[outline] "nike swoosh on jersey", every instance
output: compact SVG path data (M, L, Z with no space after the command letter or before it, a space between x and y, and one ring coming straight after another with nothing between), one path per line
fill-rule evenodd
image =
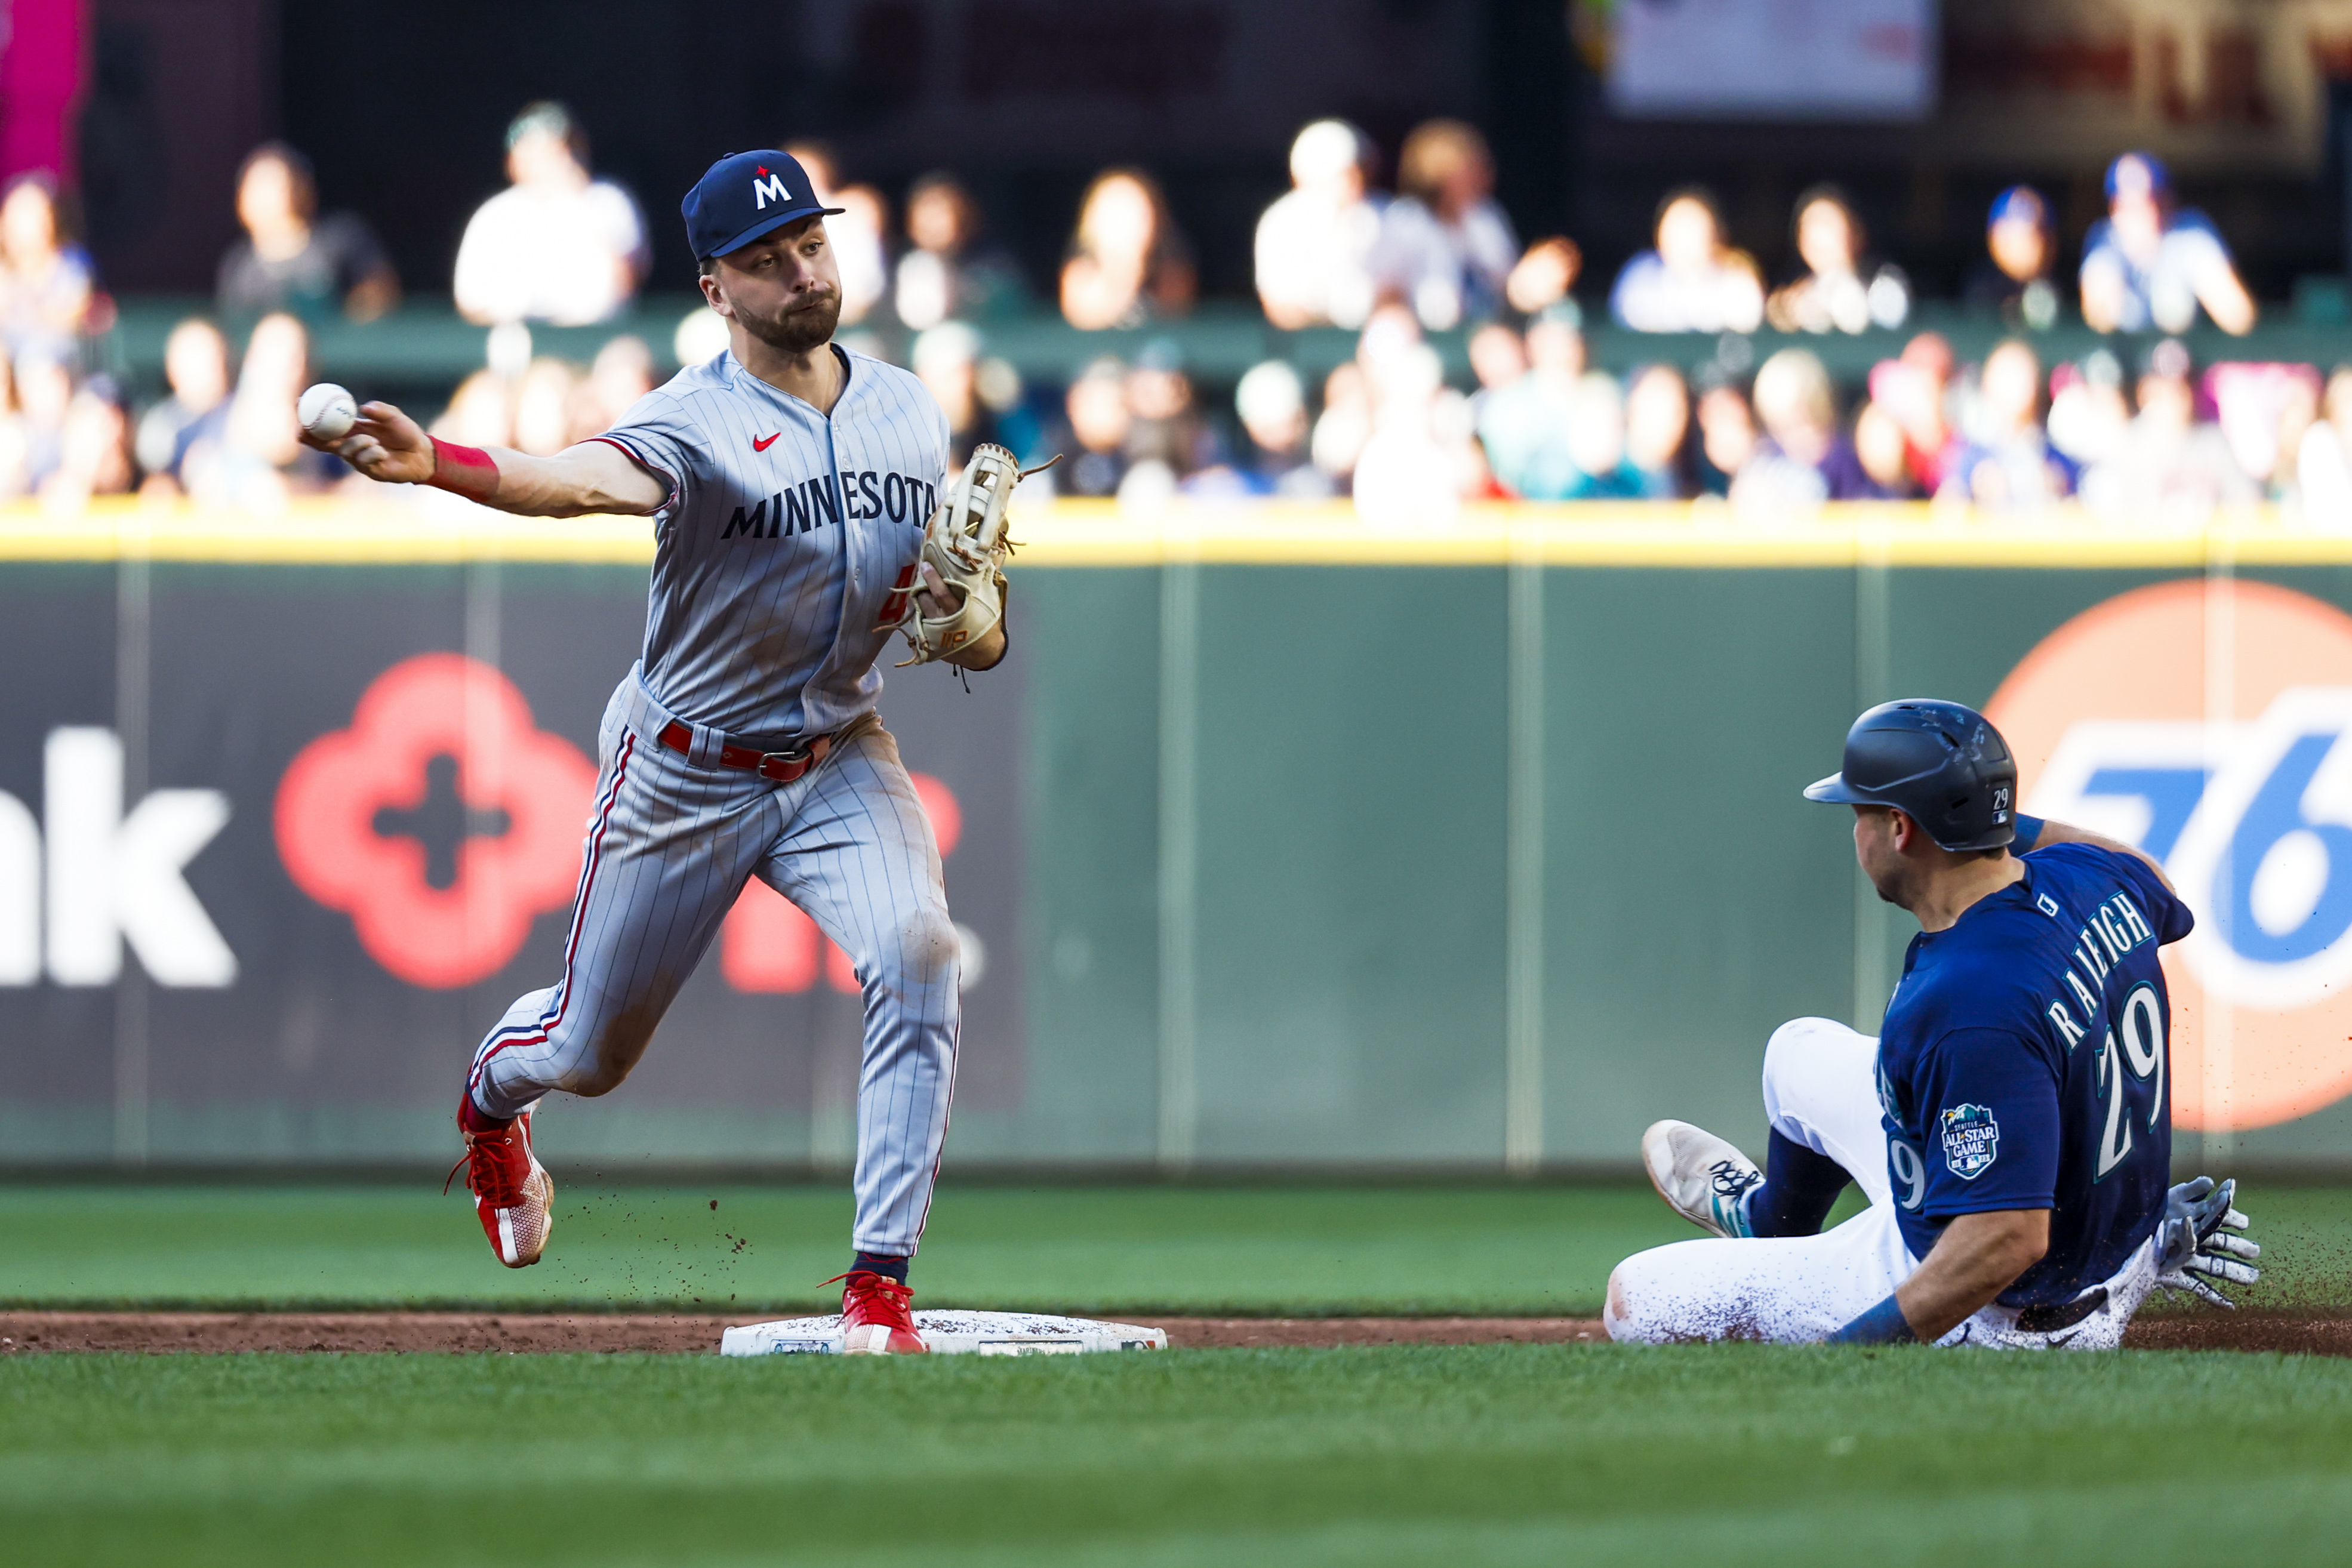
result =
M754 438L751 443L755 451L763 453L775 440L780 438L782 432L779 431L765 438Z

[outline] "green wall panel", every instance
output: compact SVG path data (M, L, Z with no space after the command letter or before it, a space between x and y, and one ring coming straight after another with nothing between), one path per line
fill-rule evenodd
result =
M1545 1155L1555 1160L1625 1162L1648 1122L1671 1114L1745 1136L1761 1122L1757 1088L1763 1042L1776 1024L1804 1013L1844 1017L1853 993L1851 856L1842 820L1800 797L1802 785L1832 770L1853 709L1853 590L1850 573L1624 570L1551 574L1547 597L1547 814Z
M1017 604L1018 632L1031 650L1026 763L1029 1073L1019 1120L1019 1151L1027 1157L1133 1161L1155 1157L1159 1120L1158 983L1159 572L1078 569L1023 574Z
M1204 570L1200 622L1199 1155L1203 1158L1494 1161L1503 1133L1504 575L1499 570L1297 567Z

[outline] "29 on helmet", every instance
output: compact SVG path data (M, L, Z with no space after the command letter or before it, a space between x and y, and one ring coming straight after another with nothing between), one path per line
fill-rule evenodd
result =
M1861 715L1847 733L1841 771L1806 788L1808 800L1895 807L1912 818L1938 846L1956 852L2003 848L2013 841L2017 768L2012 754L2000 733L1982 715L1962 704L1933 699L1905 699L1878 706Z

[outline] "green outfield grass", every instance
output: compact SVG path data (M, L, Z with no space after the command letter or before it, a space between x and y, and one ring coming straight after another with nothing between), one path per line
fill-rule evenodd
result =
M598 1191L584 1182L562 1187L554 1241L541 1265L512 1272L494 1265L462 1192L443 1198L432 1186L296 1188L152 1186L0 1187L0 1301L29 1304L349 1306L408 1305L796 1310L834 1301L819 1283L848 1266L849 1194L835 1187L709 1186ZM1240 1313L1436 1312L1580 1313L1596 1310L1609 1267L1631 1250L1694 1234L1644 1187L1025 1187L949 1185L940 1191L915 1277L922 1302L973 1306Z
M818 1283L847 1265L848 1194L821 1186L678 1186L600 1190L583 1182L562 1190L553 1246L541 1266L511 1272L493 1264L461 1192L443 1197L429 1185L297 1187L115 1186L0 1187L0 1303L20 1306L453 1307L730 1310L817 1308L829 1299ZM1103 1312L1587 1314L1597 1312L1609 1268L1633 1250L1696 1235L1643 1186L1337 1187L1012 1186L950 1184L942 1188L915 1278L923 1303ZM2273 1276L2248 1297L2253 1305L2352 1304L2352 1189L2283 1186L2244 1195Z
M21 1357L0 1360L0 1531L8 1562L135 1568L504 1564L1051 1564L1791 1563L2315 1563L2341 1562L2352 1527L2352 1361L2222 1354L2094 1356L1603 1345L1174 1354L1024 1361L530 1357Z
M2352 1526L2352 1361L2240 1354L2038 1354L1589 1344L1179 1354L1022 1360L414 1355L410 1356L0 1356L0 1561L95 1568L362 1568L373 1564L723 1568L750 1563L1382 1565L1432 1563L1819 1564L2337 1563ZM461 1198L400 1187L0 1187L0 1298L14 1303L814 1308L841 1258L847 1195L824 1187L679 1186L602 1193L569 1187L551 1262L517 1274L489 1263ZM1589 1312L1619 1255L1691 1234L1643 1187L1021 1187L948 1185L917 1275L928 1301L1114 1312ZM2341 1304L2352 1193L2283 1186L2245 1195L2275 1270L2252 1304Z

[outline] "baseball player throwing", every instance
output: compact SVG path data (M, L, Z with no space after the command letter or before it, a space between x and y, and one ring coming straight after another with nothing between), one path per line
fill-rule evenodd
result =
M352 434L327 445L372 479L437 486L508 512L550 517L609 512L653 517L657 542L642 657L614 693L600 730L600 774L560 979L517 999L476 1051L458 1109L469 1186L493 1251L509 1268L535 1263L549 1239L552 1185L531 1150L531 1107L551 1090L601 1096L626 1077L751 876L800 905L852 957L866 1004L852 1268L845 1276L845 1347L854 1352L919 1352L905 1277L927 1218L953 1085L960 1013L958 946L932 832L892 738L876 718L877 660L893 629L906 632L918 655L984 670L1003 656L1002 512L1017 474L1002 449L982 448L944 500L949 431L943 413L913 375L831 344L843 297L820 206L795 161L770 150L732 155L712 165L682 203L706 301L730 325L730 350L646 396L608 432L551 457L458 447L429 437L394 406L369 402Z
M2112 1348L2153 1286L2187 1290L2227 1305L2212 1283L2256 1280L2231 1183L2200 1179L2169 1189L2169 1003L2158 949L2189 935L2193 918L2152 860L2097 834L2014 814L2016 767L2001 737L1979 714L1955 703L1909 700L1870 709L1851 727L1841 772L1811 785L1806 797L1853 807L1857 858L1882 896L1920 921L1877 1040L1821 1018L1783 1024L1768 1044L1762 1075L1770 1150L1761 1171L1729 1144L1684 1122L1658 1122L1642 1141L1645 1166L1667 1203L1719 1238L1657 1248L1622 1261L1609 1280L1605 1321L1613 1339L1654 1342L1718 1339ZM1825 1234L1822 1223L1849 1179L1862 1186L1871 1207Z

